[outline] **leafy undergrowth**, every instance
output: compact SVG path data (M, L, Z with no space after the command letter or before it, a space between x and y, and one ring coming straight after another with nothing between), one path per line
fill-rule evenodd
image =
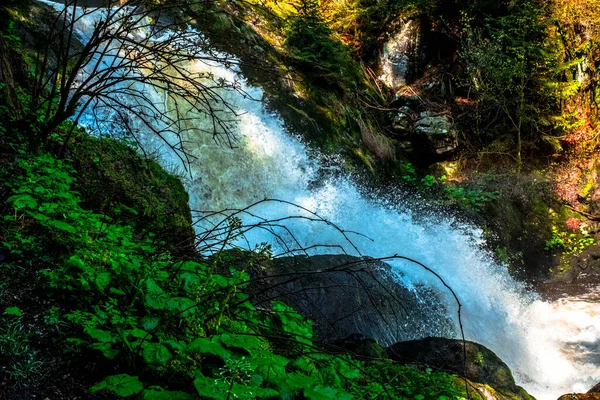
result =
M230 267L220 253L208 259L197 256L176 257L151 233L133 228L130 215L143 211L133 207L110 203L110 210L90 210L76 188L78 178L85 180L85 174L76 172L69 160L60 160L47 153L22 157L0 172L8 190L0 232L3 282L0 288L0 308L3 313L0 325L0 379L4 384L3 394L10 398L26 398L32 394L67 397L77 395L92 398L132 397L147 399L183 399L202 398L225 399L282 398L292 399L409 398L421 399L458 398L467 396L455 376L396 365L387 360L357 361L348 355L330 354L319 349L313 337L312 324L282 302L274 300L269 307L256 309L245 292L256 257L270 256L268 247L247 256L243 266ZM237 234L233 225L230 238Z

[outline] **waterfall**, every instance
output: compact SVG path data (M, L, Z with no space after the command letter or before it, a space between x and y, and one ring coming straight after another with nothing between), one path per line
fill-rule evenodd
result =
M481 229L462 223L447 215L415 215L401 201L369 199L346 173L323 174L322 159L308 148L301 139L287 133L283 122L276 114L268 113L259 99L263 98L263 90L248 84L236 69L209 61L190 63L189 68L231 81L238 79L244 94L237 90L223 89L221 95L236 111L235 131L237 140L235 148L224 148L207 135L202 120L184 134L185 149L194 157L190 165L191 173L184 172L179 156L151 132L140 126L139 139L146 150L150 150L168 170L180 172L190 196L190 207L195 210L239 208L265 198L281 199L315 212L332 223L362 235L347 233L363 255L382 257L398 254L416 259L433 269L453 288L462 304L462 320L466 337L490 348L510 366L518 383L539 399L552 400L565 393L585 391L600 379L599 360L584 357L584 351L598 345L600 326L596 319L598 310L584 306L593 302L589 299L572 299L570 303L546 302L511 278L505 266L497 264L483 248L484 241ZM314 253L339 253L342 247L349 255L358 253L337 230L324 223L293 219L284 224L304 246L320 244L340 247L313 249ZM451 295L434 276L413 264L399 260L389 260L391 266L404 273L403 284L407 286L422 284L435 287L444 298L450 318L456 319L457 307ZM93 133L117 134L119 129L109 109L88 109L79 121ZM288 203L264 203L253 209L253 214L272 219L293 215L309 215ZM271 242L276 253L281 250L268 232L255 229L246 235L250 247L266 242ZM77 27L81 36L86 37L94 26L94 18L102 17L99 11L80 20ZM142 89L157 104L165 104L165 94L150 87ZM244 222L252 222L252 217L246 216Z

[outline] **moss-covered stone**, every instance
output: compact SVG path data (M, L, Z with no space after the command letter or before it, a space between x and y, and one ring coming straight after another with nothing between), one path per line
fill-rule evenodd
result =
M424 339L397 343L387 349L388 354L392 359L402 363L419 363L442 370L456 373L474 382L492 386L496 392L501 393L510 398L516 398L527 400L531 398L523 389L516 385L509 367L495 354L484 346L474 342L443 338L428 337Z
M118 220L123 220L131 224L139 231L151 232L157 235L158 241L163 241L167 247L177 254L193 252L194 234L190 209L188 203L189 197L180 179L166 172L157 162L144 158L128 145L111 139L91 137L81 133L69 147L78 175L78 189L81 194L85 207L105 213Z

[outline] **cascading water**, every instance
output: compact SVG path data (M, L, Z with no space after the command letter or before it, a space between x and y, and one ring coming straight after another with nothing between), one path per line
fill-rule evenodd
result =
M237 72L217 63L190 63L188 68L210 73L228 80L239 79L246 96L235 90L223 90L221 95L239 114L235 128L238 140L234 149L220 147L199 126L184 137L186 151L193 155L190 174L182 174L190 199L191 209L210 209L241 208L264 197L282 199L314 211L327 220L349 231L359 232L365 236L355 235L350 238L365 256L382 257L398 254L416 259L433 269L455 290L462 304L462 319L466 338L483 344L498 354L511 368L518 383L539 399L555 399L563 393L586 390L600 379L600 363L597 358L584 356L584 351L599 345L600 325L597 321L598 307L588 298L545 302L512 279L504 266L496 264L482 248L484 241L480 229L460 223L444 215L420 216L417 223L412 212L393 202L367 200L349 177L340 172L333 178L321 178L319 155L312 155L301 140L288 134L279 116L267 113L259 101L263 96L261 89L249 86ZM325 224L293 219L285 222L286 226L305 247L313 244L338 245L351 255L357 253L338 232ZM448 292L435 277L412 264L392 259L389 264L405 274L403 284L409 286L421 283L435 287L445 299L451 318L456 319L456 305ZM152 150L166 168L181 168L180 158L150 131L141 131L139 138L146 150ZM108 134L118 127L105 124L101 120L112 120L114 116L103 111L89 109L80 120L88 129ZM253 208L253 214L272 219L299 214L299 209L285 203L266 203ZM85 38L93 28L95 19L102 17L100 10L78 21L79 34ZM251 246L274 240L266 231L255 230L245 235ZM147 86L146 93L157 104L165 103L165 94ZM572 339L578 334L578 343Z

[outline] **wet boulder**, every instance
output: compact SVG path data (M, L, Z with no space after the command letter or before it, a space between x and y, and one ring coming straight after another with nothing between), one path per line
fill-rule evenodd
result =
M282 300L313 321L316 333L320 340L331 343L356 333L373 339L386 346L401 340L411 340L419 337L448 335L455 331L453 324L446 315L446 311L434 288L419 286L408 288L401 283L402 275L394 271L390 265L375 259L353 257L345 255L321 255L317 256L300 256L275 259L273 265L266 267L250 289L257 306L264 307L274 299Z
M428 337L428 338L397 343L387 348L388 356L394 360L406 364L423 364L435 369L453 372L474 382L488 385L494 388L496 392L514 394L523 399L531 398L524 389L516 385L510 369L497 355L483 345L474 342L436 337Z
M436 158L442 158L455 152L458 146L458 135L450 119L444 115L436 115L429 111L419 113L419 117L415 124L414 129L417 141L420 143L429 156Z

